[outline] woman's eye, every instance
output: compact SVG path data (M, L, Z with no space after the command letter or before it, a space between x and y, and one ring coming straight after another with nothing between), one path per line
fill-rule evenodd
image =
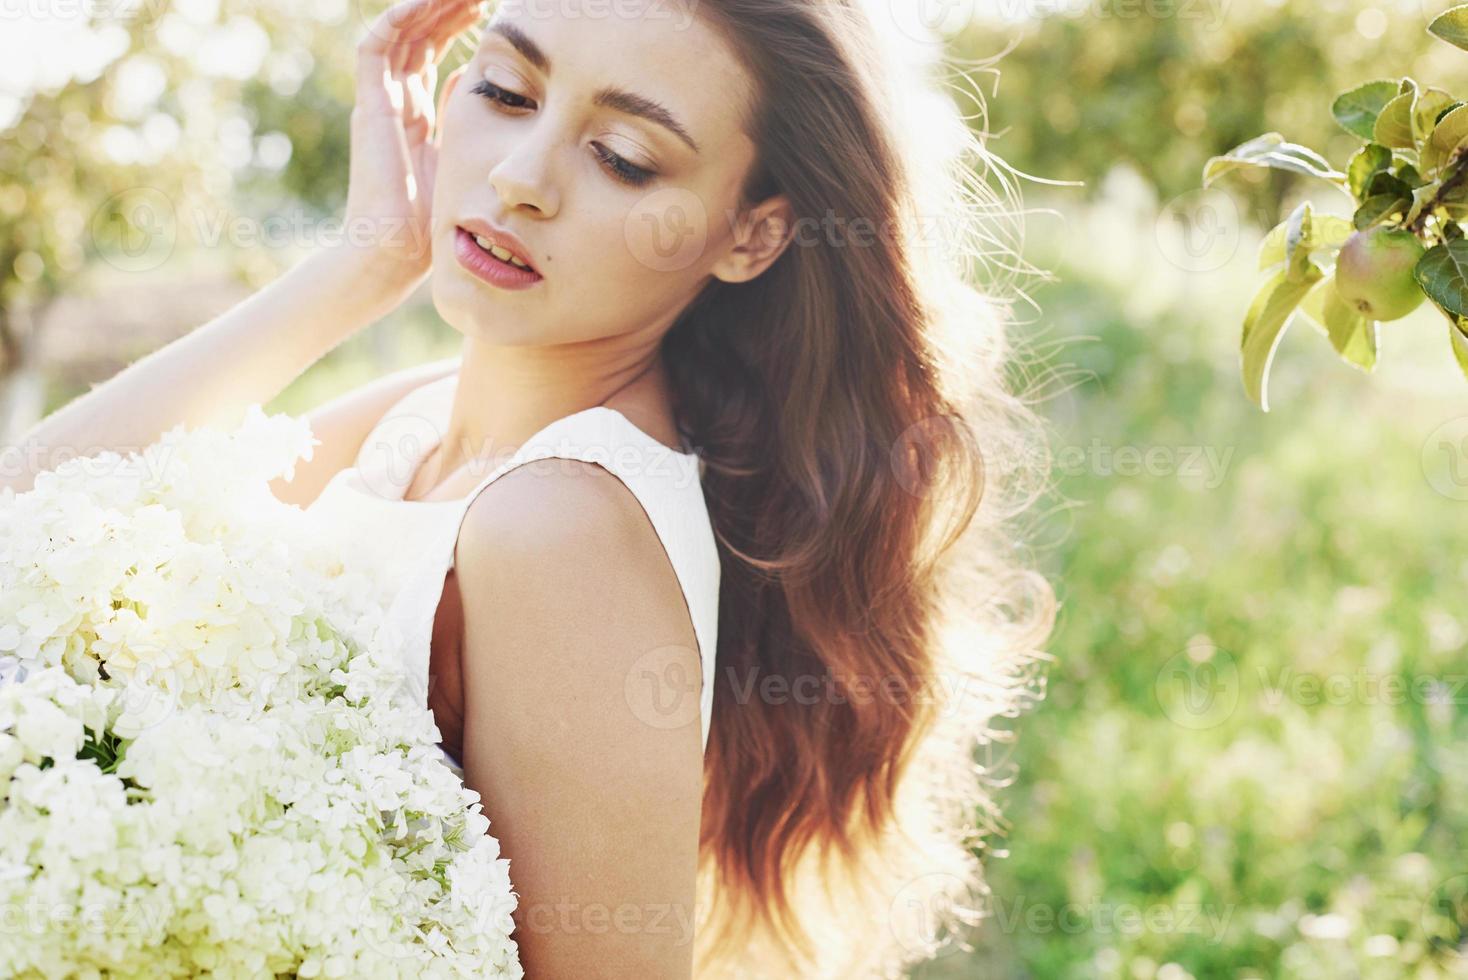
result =
M485 79L481 79L472 87L471 92L485 97L509 108L528 108L533 103L526 97L501 87Z
M654 172L633 164L598 143L593 143L592 148L601 161L613 172L616 178L632 186L640 186L647 183L655 176Z
M611 171L615 178L631 186L641 186L652 180L656 173L635 165L598 143L592 143L592 149L602 163ZM470 91L502 106L512 109L524 109L533 107L533 100L484 79L477 81Z

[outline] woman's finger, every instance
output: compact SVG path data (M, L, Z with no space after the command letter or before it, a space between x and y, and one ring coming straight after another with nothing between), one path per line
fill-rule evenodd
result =
M403 76L403 86L406 100L403 115L403 125L410 144L416 144L428 139L432 131L434 111L433 90L436 81L437 67L426 57L425 62L421 68ZM429 54L432 49L426 49L424 54Z
M406 0L391 7L379 16L359 43L356 81L358 106L366 113L397 116L406 125L417 125L421 117L432 115L433 70L455 37L478 20L481 14L479 0ZM424 72L421 95L407 80L418 71Z
M424 17L447 4L456 5L464 0L404 0L383 11L368 27L366 35L359 42L359 50L376 55L387 55L392 47L406 40L411 41L422 35Z
M427 91L423 73L419 72L406 76L404 87L405 94L404 123L404 133L410 145L415 145L426 140L431 132L432 124L432 110L431 97Z
M402 48L397 40L401 31L411 30L414 18L420 16L426 6L435 0L407 0L384 11L369 28L368 33L358 42L356 81L356 105L368 113L388 113L398 111L401 106L394 106L391 92L394 86L392 56Z
M425 69L440 62L452 46L454 39L479 20L481 16L478 0L464 0L457 6L450 5L426 16L419 30L413 31L417 36L410 44L410 51L404 56L403 67L404 74Z
M418 0L419 5L405 13L403 22L386 46L394 69L406 73L418 70L426 48L431 45L442 50L452 37L476 21L481 16L479 0Z
M415 47L414 54L409 57L407 64L409 71L415 65L422 64L417 72L405 76L405 87L411 101L410 110L405 116L405 123L411 143L431 139L437 117L435 94L438 78L438 66L456 38L480 19L478 0L467 4L456 11L450 10L440 19L431 35Z

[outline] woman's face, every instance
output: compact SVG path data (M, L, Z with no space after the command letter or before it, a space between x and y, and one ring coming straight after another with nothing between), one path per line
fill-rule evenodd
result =
M566 343L666 327L711 276L735 281L753 277L775 258L751 245L734 220L739 188L755 158L755 146L741 127L752 84L722 39L680 0L506 0L488 26L474 57L443 97L438 171L434 181L432 289L437 310L465 335L517 346ZM487 280L467 268L463 250L478 248L460 229L477 222L510 233L525 247L523 257L542 278L516 290ZM471 251L468 263L496 261Z

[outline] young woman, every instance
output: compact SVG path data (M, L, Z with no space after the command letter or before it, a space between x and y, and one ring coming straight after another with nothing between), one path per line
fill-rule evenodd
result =
M1038 491L1045 458L1030 412L1002 380L1011 355L995 308L970 285L1004 215L981 183L982 145L855 0L507 0L483 29L472 59L434 94L438 61L481 14L465 0L408 0L375 22L360 45L345 246L321 251L237 308L133 365L43 421L21 447L37 469L59 447L138 449L175 424L231 423L249 402L265 403L338 342L396 307L427 277L437 311L465 336L460 358L392 374L310 413L319 447L276 492L382 547L400 563L408 655L440 725L446 757L482 795L520 895L516 936L529 977L890 976L934 951L942 933L974 918L983 889L977 851L1000 822L971 752L994 718L1024 706L1055 610L1051 591L1017 559L1009 521Z

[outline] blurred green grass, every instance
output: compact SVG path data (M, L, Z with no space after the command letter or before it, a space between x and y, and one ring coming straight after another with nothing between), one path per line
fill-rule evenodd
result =
M1059 499L1049 526L1048 570L1063 602L1046 700L1018 722L1017 783L1003 795L1009 857L989 861L993 913L972 938L979 951L945 956L912 972L918 978L1375 978L1468 976L1465 834L1468 830L1468 665L1464 659L1468 543L1468 485L1444 467L1441 424L1463 418L1456 439L1468 433L1468 388L1449 361L1444 325L1427 312L1384 326L1382 366L1370 377L1336 360L1322 336L1295 322L1275 358L1272 412L1260 413L1245 397L1238 375L1238 326L1252 291L1255 230L1233 227L1238 242L1221 268L1204 270L1177 251L1143 186L1122 180L1096 208L1075 207L1036 246L1062 283L1039 291L1045 328L1066 341L1060 360L1084 369L1086 379L1050 404Z

